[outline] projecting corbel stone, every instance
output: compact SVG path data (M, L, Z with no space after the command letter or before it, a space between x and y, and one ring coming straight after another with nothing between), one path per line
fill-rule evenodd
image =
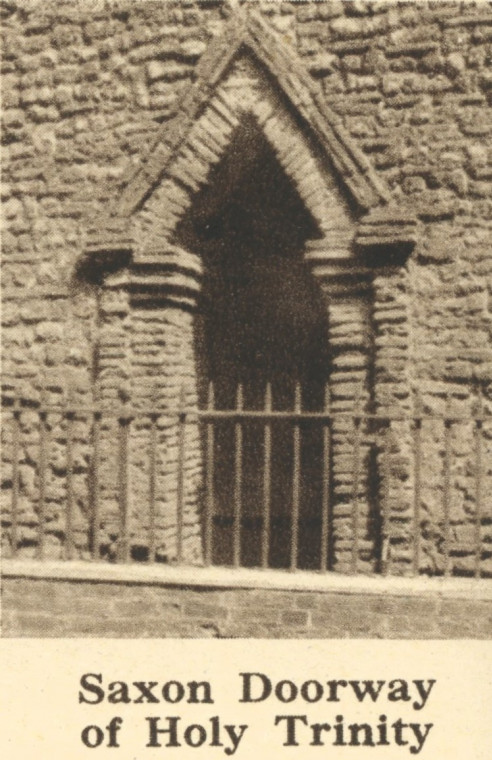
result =
M374 266L380 266L404 263L417 243L418 235L418 221L416 215L409 211L389 206L373 209L359 220L355 235L355 247L359 254L362 255L367 265Z
M100 283L108 273L126 268L130 265L135 247L135 243L129 220L118 217L106 217L101 220L95 220L91 226L87 228L83 254L77 263L76 271L79 277L88 281Z
M320 284L323 292L332 296L342 296L354 295L367 289L371 271L364 258L354 252L354 230L346 229L333 229L326 232L323 238L310 240L305 244L304 260L309 267L313 275Z
M168 302L188 309L195 308L201 285L203 267L199 257L182 248L165 243L162 248L141 251L137 245L128 221L120 218L110 218L87 230L86 242L83 255L78 263L77 270L80 277L99 284L108 290L125 290L131 297L133 302Z
M161 249L147 250L133 262L130 271L130 290L133 302L143 303L166 303L181 307L188 310L194 310L196 306L201 287L203 268L202 262L198 256L177 246L167 245Z

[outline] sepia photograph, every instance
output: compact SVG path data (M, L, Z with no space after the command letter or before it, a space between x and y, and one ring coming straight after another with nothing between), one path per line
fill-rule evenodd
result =
M2 638L7 639L273 639L456 640L492 640L492 1L434 0L1 0L2 54ZM432 672L378 687L385 700L432 704ZM308 702L337 700L337 673L331 681L299 675L279 694ZM113 673L86 670L81 702L104 701ZM206 731L239 755L245 727L213 719ZM242 676L251 696L275 692L275 677L251 664ZM279 716L287 747L297 728L311 745L322 746L325 734ZM421 725L404 741L396 720L392 742L418 755L430 730ZM211 688L171 679L170 703L206 694ZM343 747L357 745L339 718L330 735ZM103 742L97 726L88 727L86 748ZM371 734L387 745L385 715ZM158 747L158 718L149 719L152 745ZM107 747L121 728L114 717ZM362 685L342 693L357 699Z

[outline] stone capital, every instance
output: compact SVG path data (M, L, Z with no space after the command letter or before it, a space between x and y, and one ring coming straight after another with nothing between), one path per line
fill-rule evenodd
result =
M374 209L362 217L359 221L356 229L354 241L356 249L370 266L383 266L387 264L404 263L412 251L417 242L418 236L418 221L416 215L407 210L392 206L387 206Z

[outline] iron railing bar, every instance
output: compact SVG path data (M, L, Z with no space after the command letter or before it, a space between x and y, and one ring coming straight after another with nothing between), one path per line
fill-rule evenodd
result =
M264 446L263 481L263 515L261 545L261 567L268 568L270 540L271 500L271 471L272 449L272 434L271 425L267 418L264 428ZM264 409L266 413L270 412L272 408L272 387L270 382L267 382L265 390Z
M92 524L92 555L93 559L99 559L100 553L100 504L99 481L100 453L100 435L101 417L100 413L96 411L93 416L92 435L93 453L90 477L90 493Z
M129 508L129 434L131 422L131 416L128 412L124 404L118 417L119 433L119 461L118 465L119 487L120 534L118 544L118 555L117 559L122 562L127 562L130 557L130 548L129 523L130 519Z
M241 531L242 509L242 477L243 455L243 430L241 421L236 421L235 428L235 451L234 474L234 498L233 529L233 563L234 567L240 567L241 555ZM242 384L238 384L236 398L236 407L237 411L241 411L243 406L243 389Z
M352 499L352 512L351 510L352 533L351 570L352 574L356 574L358 569L359 538L359 505L358 496L360 473L360 441L361 425L362 419L359 413L361 402L361 396L360 392L355 401L354 412L352 416L353 426L353 476Z
M207 458L206 481L205 518L204 535L204 558L206 566L211 566L213 558L213 523L215 508L215 494L214 489L215 467L215 432L214 425L209 421L206 426L206 438ZM215 403L215 395L213 382L210 381L208 391L207 410L213 411Z
M44 403L39 413L39 422L40 426L39 437L39 483L38 488L39 492L38 519L38 538L37 555L39 559L44 559L46 516L46 481L47 459L48 437L48 424L46 406ZM42 394L46 393L43 389Z
M298 562L299 526L300 498L301 456L301 432L299 422L295 422L293 429L293 468L292 491L291 535L290 570L295 572ZM299 383L296 383L295 389L294 410L298 415L301 411L301 388Z
M414 420L414 442L413 547L412 561L413 573L418 576L422 548L420 535L423 445L423 421L441 420L444 426L443 499L442 549L444 557L444 575L451 575L453 550L451 513L453 492L453 425L466 421L475 425L475 492L476 512L473 518L475 537L470 549L474 563L474 575L480 578L482 547L481 540L484 500L483 488L484 423L492 419L480 401L477 414L453 414L448 398L445 414L424 414L419 407L414 414L367 414L355 408L353 413L337 412L325 404L325 410L317 412L302 412L297 401L291 411L273 410L267 402L262 410L245 410L242 404L231 410L215 409L209 404L205 410L186 406L184 400L180 408L179 427L184 438L177 448L183 451L177 474L182 479L180 496L178 487L178 561L182 561L184 506L184 464L185 426L189 420L204 420L207 426L207 450L212 440L212 466L207 468L207 479L211 477L211 489L208 483L205 517L205 558L212 562L214 475L214 422L225 419L232 420L240 434L240 447L236 446L234 509L234 567L241 563L243 492L244 421L262 420L264 428L263 520L261 530L261 565L267 568L270 550L271 468L272 423L277 419L293 422L294 444L292 523L290 554L290 570L297 568L299 551L302 423L306 420L320 421L323 427L323 465L321 499L321 536L320 569L325 571L329 565L329 511L331 422L345 419L352 420L356 433L354 437L354 475L352 507L352 524L354 539L352 547L352 568L355 573L359 559L360 527L359 493L362 462L362 425L366 419L388 422ZM38 557L43 558L45 551L50 463L49 451L51 415L61 414L67 421L66 448L66 496L67 500L65 557L72 559L75 550L74 521L74 420L77 414L93 414L93 467L91 485L93 556L99 557L99 437L101 418L105 416L116 419L120 428L119 453L119 497L121 532L118 550L118 559L128 559L130 551L129 474L129 441L131 421L134 417L151 417L149 493L149 557L155 560L155 492L156 462L151 461L158 448L152 442L152 428L161 412L155 408L134 410L125 405L123 413L115 409L104 410L98 405L83 406L69 401L64 404L50 404L43 396L40 404L27 406L16 396L12 406L6 408L13 416L12 512L11 535L15 550L18 541L20 484L20 457L21 413L30 410L39 416L38 505ZM389 572L386 551L390 541L389 499L383 495L383 545L381 571L385 574ZM388 445L383 445L383 468L388 455ZM163 406L162 413L170 416L172 410ZM388 486L389 478L383 480L383 491ZM238 470L238 457L242 463Z
M325 573L328 569L330 559L329 554L329 542L330 538L329 533L330 487L330 470L331 448L331 435L330 420L325 420L323 425L322 478L321 530L320 561L320 570ZM328 384L326 384L324 395L324 412L328 414L330 407L330 392Z
M154 563L156 554L156 479L157 457L157 428L158 414L154 414L150 418L149 443L149 527L148 536L149 534L148 560Z
M261 410L245 410L239 411L231 409L209 411L202 409L191 408L186 411L191 417L234 418L256 418L283 419L296 421L309 420L331 421L352 420L354 413L332 411L331 413L303 411L298 412L275 410L268 412ZM403 422L413 421L417 419L424 421L447 421L452 422L481 421L486 422L492 420L492 415L484 414L480 418L476 416L456 415L449 416L433 415L406 416L395 414L377 414L361 412L357 414L361 421L368 421L372 420L384 422L398 421Z
M12 444L12 488L11 511L11 538L12 556L16 557L18 545L18 520L19 488L20 484L19 477L20 427L20 415L21 413L19 405L16 399L13 417Z
M476 504L475 525L475 577L479 579L481 572L482 538L481 533L483 502L482 486L483 446L483 442L482 421L478 419L475 423L476 444L475 449L475 500ZM479 388L478 399L479 416L481 415L483 407L483 400L481 388Z
M381 537L382 541L381 548L381 573L386 577L389 573L391 558L391 528L390 491L391 474L390 451L390 429L389 424L385 428L383 436L383 444L381 454L383 458L382 476L382 518Z
M443 517L444 521L443 534L444 574L447 578L451 573L450 561L450 523L451 501L451 458L452 452L451 448L452 442L451 437L453 420L447 412L444 418L444 476L443 499ZM450 398L448 395L446 404L449 410Z
M194 417L205 418L269 418L273 419L280 418L296 420L324 420L328 421L349 420L353 419L353 413L332 411L328 413L324 412L302 411L303 412L275 410L268 412L261 410L216 409L212 410L189 407L182 408L178 407L128 409L127 416L132 417L149 417L154 414L165 415L175 415L183 412L190 420ZM364 421L374 420L379 421L414 421L418 419L422 421L435 421L462 422L479 421L486 422L492 420L492 414L485 412L480 415L453 414L449 415L432 414L408 415L399 413L391 414L371 413L361 412L357 415ZM120 416L117 408L107 409L96 406L87 406L75 405L68 410L76 414L92 414L96 413L116 419ZM27 409L31 408L41 413L63 413L67 411L66 407L58 405L49 405L41 406L37 404L23 406L21 399L21 407ZM10 406L4 406L8 410Z
M73 446L73 439L74 413L71 409L72 404L70 399L71 391L69 391L67 402L67 409L65 413L67 424L66 451L66 465L67 481L66 486L67 490L66 529L66 534L65 555L67 560L73 559L75 546L74 537L74 490L73 485L74 469Z
M177 493L177 539L176 560L178 565L182 564L183 560L183 538L184 516L184 474L185 452L185 432L187 420L186 403L186 390L183 384L180 393L180 408L178 414L178 452Z
M421 511L421 476L422 454L422 419L419 414L415 417L414 424L414 489L413 532L413 573L415 576L419 575L420 569L420 558L421 546L420 533ZM420 411L421 404L420 397L416 397L416 407Z

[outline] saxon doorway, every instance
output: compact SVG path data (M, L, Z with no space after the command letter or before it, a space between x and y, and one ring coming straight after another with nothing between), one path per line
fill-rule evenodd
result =
M317 226L252 118L244 120L219 164L214 169L206 188L196 195L192 205L177 231L177 242L203 258L204 278L195 331L195 349L201 407L209 403L212 390L215 410L275 411L322 411L329 370L326 311L320 288L303 260L305 242L318 236ZM265 519L269 520L268 567L289 567L294 499L298 498L298 567L319 568L322 473L322 429L312 419L293 427L293 419L244 417L238 430L238 420L228 416L216 423L213 453L214 482L213 563L232 564L235 531L240 530L240 565L260 565L261 538ZM234 520L238 497L241 501L241 519L239 527ZM269 488L269 506L265 515L265 488ZM238 433L241 459L238 467ZM293 438L298 435L298 453Z

